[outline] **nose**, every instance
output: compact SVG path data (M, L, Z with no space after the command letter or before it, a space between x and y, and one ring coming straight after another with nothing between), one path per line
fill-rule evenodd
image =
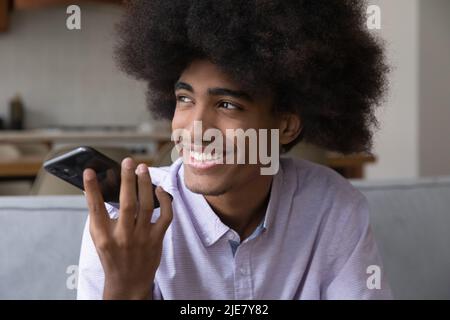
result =
M187 120L185 128L190 131L191 135L191 139L195 139L192 141L202 141L202 138L205 131L210 128L216 128L215 123L216 120L213 108L205 103L197 103L192 109L191 113ZM195 140L199 138L201 140Z

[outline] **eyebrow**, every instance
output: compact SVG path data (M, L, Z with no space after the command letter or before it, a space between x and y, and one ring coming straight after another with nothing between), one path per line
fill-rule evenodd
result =
M234 90L226 88L221 88L215 87L217 88L210 88L208 89L208 93L209 95L218 96L230 96L236 98L243 99L249 101L253 101L252 97L247 93L244 91ZM190 84L183 82L179 81L177 82L176 82L174 87L175 91L180 89L184 89L190 92L194 93L194 90Z

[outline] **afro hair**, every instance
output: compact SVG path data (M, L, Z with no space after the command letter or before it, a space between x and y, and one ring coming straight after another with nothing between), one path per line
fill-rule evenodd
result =
M303 125L302 133L297 139L284 147L285 152L302 139L325 149L345 153L370 151L373 131L377 126L375 108L381 104L386 88L388 67L385 61L383 42L371 34L365 24L365 2L356 0L224 0L219 1L193 0L138 0L128 2L126 12L118 27L118 40L116 58L122 70L136 78L147 83L147 98L149 110L157 117L171 119L176 105L174 85L185 68L195 59L208 59L236 81L242 88L255 95L270 90L274 97L273 111L295 113L301 117Z

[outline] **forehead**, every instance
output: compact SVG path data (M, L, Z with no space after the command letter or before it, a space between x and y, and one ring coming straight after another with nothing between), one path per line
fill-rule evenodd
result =
M238 85L232 80L230 76L223 72L218 66L207 60L195 60L183 71L178 81L182 81L188 83L197 91L205 91L209 88L214 87L224 87L236 90L240 89Z
M184 82L192 86L196 93L202 94L206 94L210 88L224 88L236 91L242 91L242 89L237 82L233 80L231 76L221 70L218 66L207 60L194 60L182 73L178 81L180 82ZM269 92L265 94L257 96L253 96L247 93L251 98L255 104L272 106L273 100L273 95Z

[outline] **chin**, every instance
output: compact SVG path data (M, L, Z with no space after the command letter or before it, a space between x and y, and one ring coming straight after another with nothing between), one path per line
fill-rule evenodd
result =
M208 196L218 196L224 194L230 189L223 184L218 184L216 179L212 177L197 177L185 172L184 182L186 186L191 192ZM216 180L214 181L208 181L210 180Z

